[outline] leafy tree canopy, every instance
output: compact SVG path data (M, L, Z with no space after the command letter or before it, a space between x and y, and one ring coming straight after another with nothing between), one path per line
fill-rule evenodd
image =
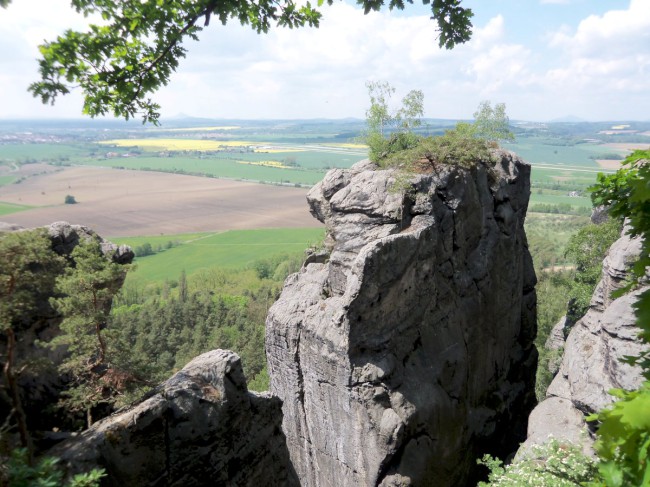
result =
M93 117L112 113L117 117L131 118L139 114L145 122L158 123L160 106L148 96L167 83L187 51L182 44L187 38L197 40L197 35L215 17L223 24L236 20L259 33L266 33L272 26L295 28L306 26L318 27L322 15L319 9L325 3L331 5L334 0L317 0L317 6L291 0L71 0L72 7L85 15L99 14L104 22L100 25L91 24L86 32L67 30L55 40L39 46L42 57L39 61L40 80L31 84L29 90L44 103L53 103L59 95L68 94L73 87L80 87L84 95L83 113ZM437 23L439 46L449 49L470 39L473 13L469 8L461 7L462 0L422 0L424 5L431 5L432 17ZM385 5L386 0L357 0L366 13L379 10ZM405 9L405 0L387 0L388 9ZM7 7L11 0L0 0L0 7Z

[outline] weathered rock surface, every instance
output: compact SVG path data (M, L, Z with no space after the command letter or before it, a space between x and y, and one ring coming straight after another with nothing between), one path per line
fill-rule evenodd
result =
M610 249L603 263L602 277L594 292L588 312L572 328L564 345L564 352L560 369L547 391L547 398L534 409L529 420L528 438L520 452L526 451L531 445L544 443L551 435L556 438L583 444L585 451L590 451L593 440L586 426L585 415L598 411L613 402L613 398L608 392L612 388L637 389L642 381L641 369L620 362L625 355L638 355L644 348L637 335L633 305L638 296L645 288L615 299L610 294L623 286L629 267L640 253L640 241L624 234Z
M55 222L46 227L45 226L52 241L52 249L60 255L69 256L82 239L96 238L100 240L102 251L106 256L110 256L112 261L121 264L127 264L131 263L134 257L134 253L130 247L125 245L117 245L110 242L99 236L91 228L81 225L74 225L62 221L60 222Z
M100 466L105 468L108 474L106 485L125 487L151 485L180 486L184 487L207 485L240 486L286 486L299 485L291 466L281 426L281 402L266 394L248 393L239 357L231 351L215 350L198 356L162 385L146 400L97 423L77 437L63 442L48 453L60 456L69 473L84 471Z
M514 451L525 436L526 418L534 403L536 310L535 277L523 227L529 195L530 167L510 153L501 152L494 167L480 164L471 169L448 166L414 178L415 196L406 197L390 191L395 174L364 161L347 170L333 169L308 195L312 213L326 224L332 250L328 263L308 263L301 272L287 278L283 292L267 317L267 352L272 392L283 400L284 428L293 464L303 486L435 485L439 487L470 485L477 456L487 451L501 455Z

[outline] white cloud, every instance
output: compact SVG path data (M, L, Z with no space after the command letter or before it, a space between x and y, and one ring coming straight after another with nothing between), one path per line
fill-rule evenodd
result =
M611 10L600 16L592 15L583 20L573 33L563 29L551 37L550 44L560 55L560 65L548 71L546 81L561 85L569 91L588 90L594 94L622 90L640 92L645 91L650 92L650 54L648 50L650 43L650 3L646 0L631 0L628 10Z
M188 53L169 84L154 96L168 116L181 112L197 116L243 118L363 117L367 105L366 80L387 80L397 88L399 96L411 89L424 90L426 116L452 118L470 117L481 99L507 103L512 118L544 119L573 114L586 118L648 118L646 106L650 106L650 38L650 0L633 0L627 10L612 10L600 16L586 16L581 22L563 26L548 35L546 44L536 39L511 40L518 26L506 10L476 24L472 41L451 51L439 49L434 24L428 13L421 15L374 12L367 15L354 6L339 1L324 9L320 29L273 29L266 35L259 35L236 23L223 26L215 22L201 33L201 42L188 44ZM0 71L3 75L0 93L0 118L22 113L50 116L79 116L82 106L79 95L63 97L54 108L43 107L24 90L36 76L36 46L44 38L50 39L67 27L83 28L86 21L70 8L67 0L15 0L7 11L0 11Z

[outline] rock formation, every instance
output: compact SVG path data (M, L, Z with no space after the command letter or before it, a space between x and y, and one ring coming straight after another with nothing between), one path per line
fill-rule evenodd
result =
M534 444L542 444L551 436L583 445L586 452L590 452L593 439L585 422L585 415L598 411L612 403L614 398L607 392L612 388L621 388L630 390L638 388L643 379L639 368L620 362L626 355L638 355L644 346L637 336L633 304L644 288L615 299L610 294L623 286L630 265L637 259L641 249L640 239L623 235L610 249L603 263L602 277L593 294L588 312L572 328L564 345L564 352L560 369L547 391L547 398L534 409L529 420L528 438L518 456Z
M287 280L281 296L268 313L266 345L272 392L283 400L283 427L292 461L303 486L435 485L439 487L470 485L477 457L486 452L508 454L525 438L526 416L534 405L536 309L535 277L523 227L530 190L530 167L508 152L498 152L495 165L478 164L470 169L442 165L433 173L414 176L412 193L392 192L396 173L378 169L366 160L348 170L334 169L307 195L312 213L326 225L331 256L326 264L314 259Z
M87 471L98 466L105 468L108 474L106 485L117 486L163 485L184 487L202 485L245 486L295 486L300 485L290 464L284 436L281 430L282 413L280 400L269 395L248 392L239 357L231 351L215 350L195 358L180 371L161 385L144 401L99 422L78 437L61 444L48 453L60 457L70 473Z
M301 272L288 278L281 296L268 315L266 343L272 394L248 393L238 358L232 352L214 351L196 358L145 400L98 423L77 437L66 440L49 453L61 456L71 473L102 465L109 472L109 485L187 485L418 486L433 485L437 487L475 485L476 458L486 452L502 455L512 452L525 437L527 416L534 404L536 310L535 277L523 227L529 195L530 167L509 153L497 152L493 164L478 163L473 167L440 166L433 173L416 175L406 196L392 190L397 173L363 162L348 170L332 170L308 195L311 212L328 226L327 249L311 252Z

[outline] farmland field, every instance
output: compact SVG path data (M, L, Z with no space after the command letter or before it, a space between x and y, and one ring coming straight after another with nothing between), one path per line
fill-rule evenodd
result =
M221 233L194 235L176 235L163 238L159 237L111 238L114 243L125 243L134 247L146 242L155 245L170 240L178 240L180 244L156 254L136 259L137 267L129 279L141 279L147 281L162 281L166 279L173 280L178 278L182 271L190 275L201 269L216 267L221 268L242 268L259 259L264 259L279 255L300 254L308 247L321 241L324 235L324 228L284 228L278 229L234 230Z
M307 190L303 188L284 187L172 174L87 167L66 167L54 173L33 176L20 183L0 187L0 201L16 205L27 205L37 207L3 216L3 221L29 227L39 226L62 220L89 226L102 235L122 236L137 235L163 235L236 229L298 227L321 227L320 223L310 215L305 198ZM63 200L67 194L73 195L79 204L66 205Z
M20 205L9 203L0 202L0 216L3 216L27 210L31 208L30 206ZM3 218L3 222L8 219Z
M588 143L578 143L566 145L557 139L538 137L519 137L515 142L503 143L504 147L509 150L515 152L524 159L534 164L567 165L597 168L597 164L591 156L596 156L605 152L616 152L616 148L607 149L602 144ZM621 150L621 156L626 152Z
M17 178L14 176L0 176L0 186L1 186L13 183Z

